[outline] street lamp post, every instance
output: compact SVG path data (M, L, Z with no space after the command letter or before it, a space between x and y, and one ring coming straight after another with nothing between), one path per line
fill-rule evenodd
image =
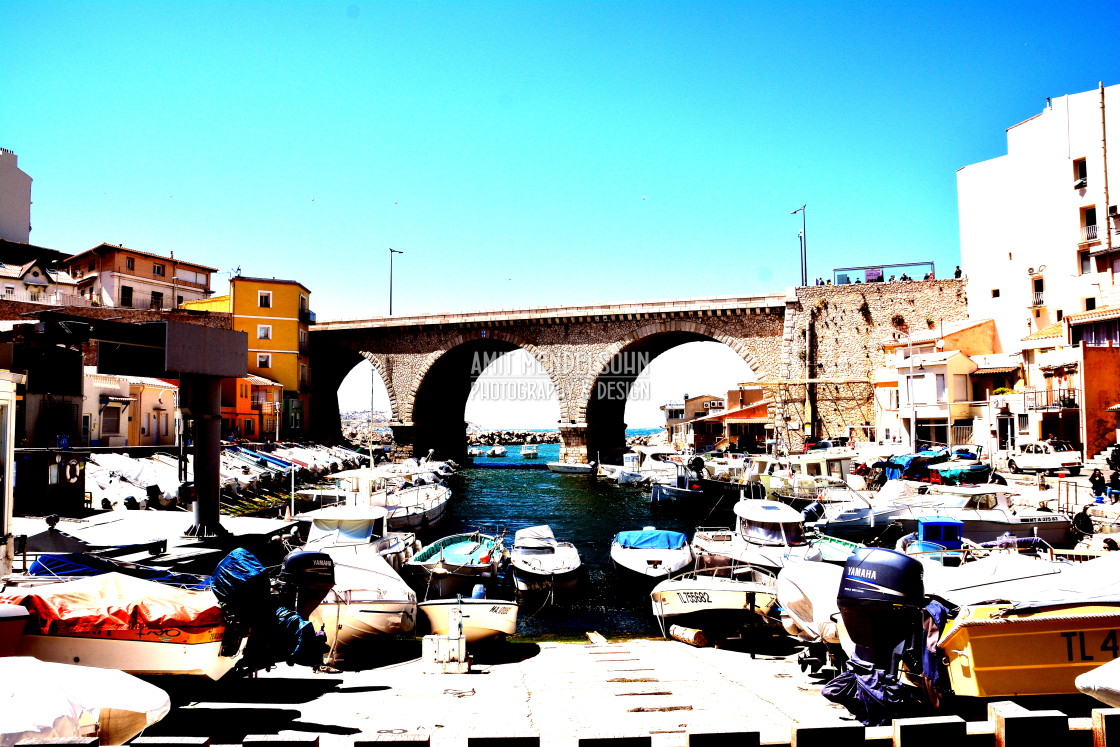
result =
M799 235L800 242L801 266L801 286L807 286L807 243L806 220L806 211L807 203L790 213L791 215L800 212L803 218L803 228Z
M395 250L389 247L390 257L390 272L389 295L389 317L393 314L392 308L393 290L393 255L399 253L403 254L403 250Z

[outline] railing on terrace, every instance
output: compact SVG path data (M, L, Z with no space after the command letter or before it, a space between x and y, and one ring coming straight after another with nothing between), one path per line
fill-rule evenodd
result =
M1079 408L1080 391L1076 389L1057 389L1023 393L1025 404L1027 410L1050 410Z
M1087 225L1080 228L1080 241L1083 242L1095 241L1098 237L1098 225Z
M1044 306L1044 292L1032 292L1032 307L1039 307Z
M973 438L974 432L972 426L951 426L951 430L950 439L951 445L962 445L974 443Z
M5 288L0 297L3 300L45 304L55 306L88 307L92 306L92 302L87 298L77 295L54 292L37 292L11 288Z

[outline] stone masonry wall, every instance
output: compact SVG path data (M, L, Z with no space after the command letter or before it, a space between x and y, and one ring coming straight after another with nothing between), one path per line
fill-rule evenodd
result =
M804 287L796 289L797 300L787 306L781 366L785 379L832 379L855 380L861 383L791 386L784 392L768 391L775 399L774 416L780 443L787 438L786 448L799 449L803 432L805 394L816 401L817 432L822 436L846 436L848 425L876 424L876 416L872 382L873 373L884 366L882 341L896 331L915 332L936 328L938 323L964 319L968 317L964 280L942 280Z

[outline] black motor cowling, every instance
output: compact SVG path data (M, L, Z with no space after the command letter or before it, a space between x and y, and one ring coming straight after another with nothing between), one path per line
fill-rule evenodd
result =
M306 618L323 601L334 585L334 564L331 556L321 552L299 550L288 554L283 561L278 581L282 604L296 611L301 617Z
M904 554L881 548L863 548L852 554L846 562L837 599L837 603L848 635L856 645L855 656L891 674L898 665L898 657L911 648L916 636L920 635L922 623L921 612L926 603L921 562Z

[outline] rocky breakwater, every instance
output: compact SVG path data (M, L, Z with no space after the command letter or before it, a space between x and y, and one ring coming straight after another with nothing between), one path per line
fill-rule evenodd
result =
M541 432L522 430L499 430L468 433L468 446L522 445L527 444L551 444L560 442L560 435L558 431Z

